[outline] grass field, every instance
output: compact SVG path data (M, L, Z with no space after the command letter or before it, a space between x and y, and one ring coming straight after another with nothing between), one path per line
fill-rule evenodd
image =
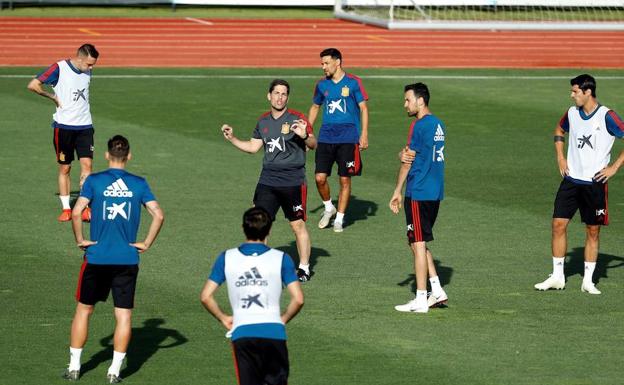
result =
M370 149L363 154L364 176L355 180L344 234L315 228L322 204L311 184L308 201L315 277L305 285L306 306L289 327L291 384L621 384L621 360L624 355L624 257L621 238L624 227L624 170L610 182L611 225L604 229L596 277L603 296L581 294L583 228L576 217L570 228L566 291L538 293L532 287L550 272L550 221L553 197L559 182L552 142L552 128L570 104L568 79L581 71L354 70L363 79L370 97ZM96 170L106 167L103 157L106 140L117 132L129 136L134 157L129 170L147 177L165 212L167 221L155 246L142 257L135 314L134 334L124 375L128 384L235 384L230 346L220 325L202 308L197 297L217 254L241 241L240 215L250 205L262 158L243 154L224 141L219 131L222 122L231 124L240 138L251 133L257 117L267 109L265 94L269 80L278 75L292 82L290 107L307 112L319 70L259 70L115 69L97 68L91 87L91 102L96 128ZM0 67L2 189L0 233L0 323L2 384L61 384L59 376L66 364L69 328L75 304L73 296L81 258L68 225L55 222L59 210L50 124L53 104L25 90L29 75L41 69ZM404 144L409 123L402 106L402 85L420 79L432 88L431 110L447 123L447 189L431 246L451 307L434 311L425 316L397 313L392 306L410 300L413 282L412 261L405 239L403 215L394 216L387 207L398 166L396 154ZM81 384L103 383L111 354L112 308L111 302L98 305L85 351ZM624 71L592 71L598 78L598 99L623 114ZM285 219L279 217L269 243L296 255L293 237ZM308 180L313 184L313 153L308 156ZM617 142L612 153L617 155L624 146ZM226 303L225 290L218 297Z

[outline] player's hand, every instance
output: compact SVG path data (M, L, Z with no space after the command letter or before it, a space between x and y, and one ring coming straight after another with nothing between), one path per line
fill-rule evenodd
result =
M57 95L53 95L52 99L54 102L57 108L62 108L60 101L61 100L59 100Z
M402 206L401 204L402 200L402 196L400 192L395 191L393 194L391 199L389 203L389 207L391 211L395 214L398 214Z
M365 150L369 147L368 138L366 135L361 135L359 141L359 149L361 150Z
M401 163L405 163L410 164L414 161L416 155L416 151L412 150L407 146L401 150L398 155L401 162Z
M558 165L561 176L564 177L568 175L569 175L569 171L567 161L565 158L562 158L558 159Z
M594 175L593 179L598 182L605 183L607 182L609 178L616 174L617 169L610 167L606 167Z
M137 252L142 253L148 250L149 248L150 247L143 242L137 242L135 243L130 243L130 246L134 247L139 251Z
M84 240L82 241L77 243L77 245L80 249L85 250L90 246L95 244L98 243L90 240Z
M220 321L224 327L228 330L231 330L233 326L233 317L228 315L225 315Z
M303 119L297 119L299 120L295 120L293 124L290 128L295 134L302 138L304 138L307 134L307 122Z
M226 124L224 124L221 128L221 130L226 140L231 141L234 136L232 127Z

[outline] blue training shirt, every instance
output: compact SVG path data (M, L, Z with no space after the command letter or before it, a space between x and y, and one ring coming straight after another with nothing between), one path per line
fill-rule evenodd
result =
M418 201L439 201L444 199L444 174L445 160L444 156L445 138L445 127L442 121L433 115L429 114L413 122L410 128L410 132L408 138L408 145L410 149L416 151L416 156L412 164L407 177L407 184L405 196Z
M124 170L109 168L107 170L89 175L83 185L80 196L89 199L92 212L90 227L90 239L98 243L87 248L86 255L87 262L91 264L109 264L130 265L139 264L139 255L137 249L129 244L135 242L140 222L141 206L148 202L156 200L144 178L131 174Z
M323 110L323 122L319 130L318 142L325 143L358 143L360 135L360 110L359 103L368 100L368 96L359 77L349 74L345 74L341 80L337 83L330 79L324 78L318 81L314 92L313 103L320 106Z
M285 326L280 323L257 323L259 324L242 325L237 327L232 334L232 341L245 337L254 338L263 338L283 340L287 340ZM282 260L281 273L282 284L286 286L298 279L296 274L294 262L288 254L284 253ZM211 273L208 278L209 279L220 285L226 281L225 268L225 252L222 252L217 258L213 266ZM252 258L258 256L271 249L262 243L243 243L238 248L241 253Z

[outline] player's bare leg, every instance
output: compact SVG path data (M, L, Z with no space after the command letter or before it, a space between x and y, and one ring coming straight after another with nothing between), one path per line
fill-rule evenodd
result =
M427 250L425 242L415 242L410 244L414 257L414 267L416 286L416 298L403 305L394 306L396 310L403 312L424 313L428 312L429 307L427 301L427 270L428 266L427 259Z
M311 278L309 261L311 250L311 241L305 222L301 220L290 221L290 225L294 233L299 257L299 266L297 270L297 274L300 281L306 281Z
M431 294L428 299L428 307L439 307L446 304L448 301L448 297L446 293L441 286L437 271L436 270L431 251L427 247L426 252L427 268L429 280L431 287Z
M57 180L58 180L59 198L62 204L62 212L58 219L59 221L64 222L71 220L70 193L70 178L71 164L59 164Z
M82 189L83 184L87 177L91 174L92 170L92 158L84 157L80 159L81 172L80 177L80 189ZM91 218L91 209L88 207L86 207L82 214L82 221L89 222Z
M90 317L94 310L94 305L86 305L79 302L76 307L75 315L72 321L70 337L70 362L67 369L63 375L64 380L77 381L80 376L82 350L88 338L88 330Z
M584 275L581 289L583 292L587 292L591 294L602 294L595 286L593 282L593 275L598 257L598 256L600 225L586 225L586 236L584 252Z
M341 232L343 228L343 221L346 210L347 209L351 193L351 177L340 176L339 179L340 184L340 188L338 200L338 208L335 221L334 222L334 232Z
M132 311L131 309L119 308L115 307L114 311L116 323L113 340L113 348L114 346L113 359L108 371L107 377L110 383L114 383L119 379L119 375L127 350L131 337L131 321Z
M322 200L324 205L324 211L320 221L319 222L318 227L322 229L328 226L333 216L336 215L336 209L332 203L331 200L329 184L327 178L327 174L323 173L315 173L315 180L317 189Z
M566 218L553 218L552 223L552 247L553 273L544 281L533 286L538 290L561 289L565 288L565 279L564 268L565 256L567 249L567 227L570 220Z

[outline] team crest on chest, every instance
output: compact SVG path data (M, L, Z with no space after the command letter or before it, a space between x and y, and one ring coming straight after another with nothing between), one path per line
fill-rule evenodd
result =
M290 124L287 122L286 122L282 124L281 129L281 133L285 135L289 133L290 133Z
M341 91L341 95L344 97L348 97L349 95L349 90L348 86L344 86Z

